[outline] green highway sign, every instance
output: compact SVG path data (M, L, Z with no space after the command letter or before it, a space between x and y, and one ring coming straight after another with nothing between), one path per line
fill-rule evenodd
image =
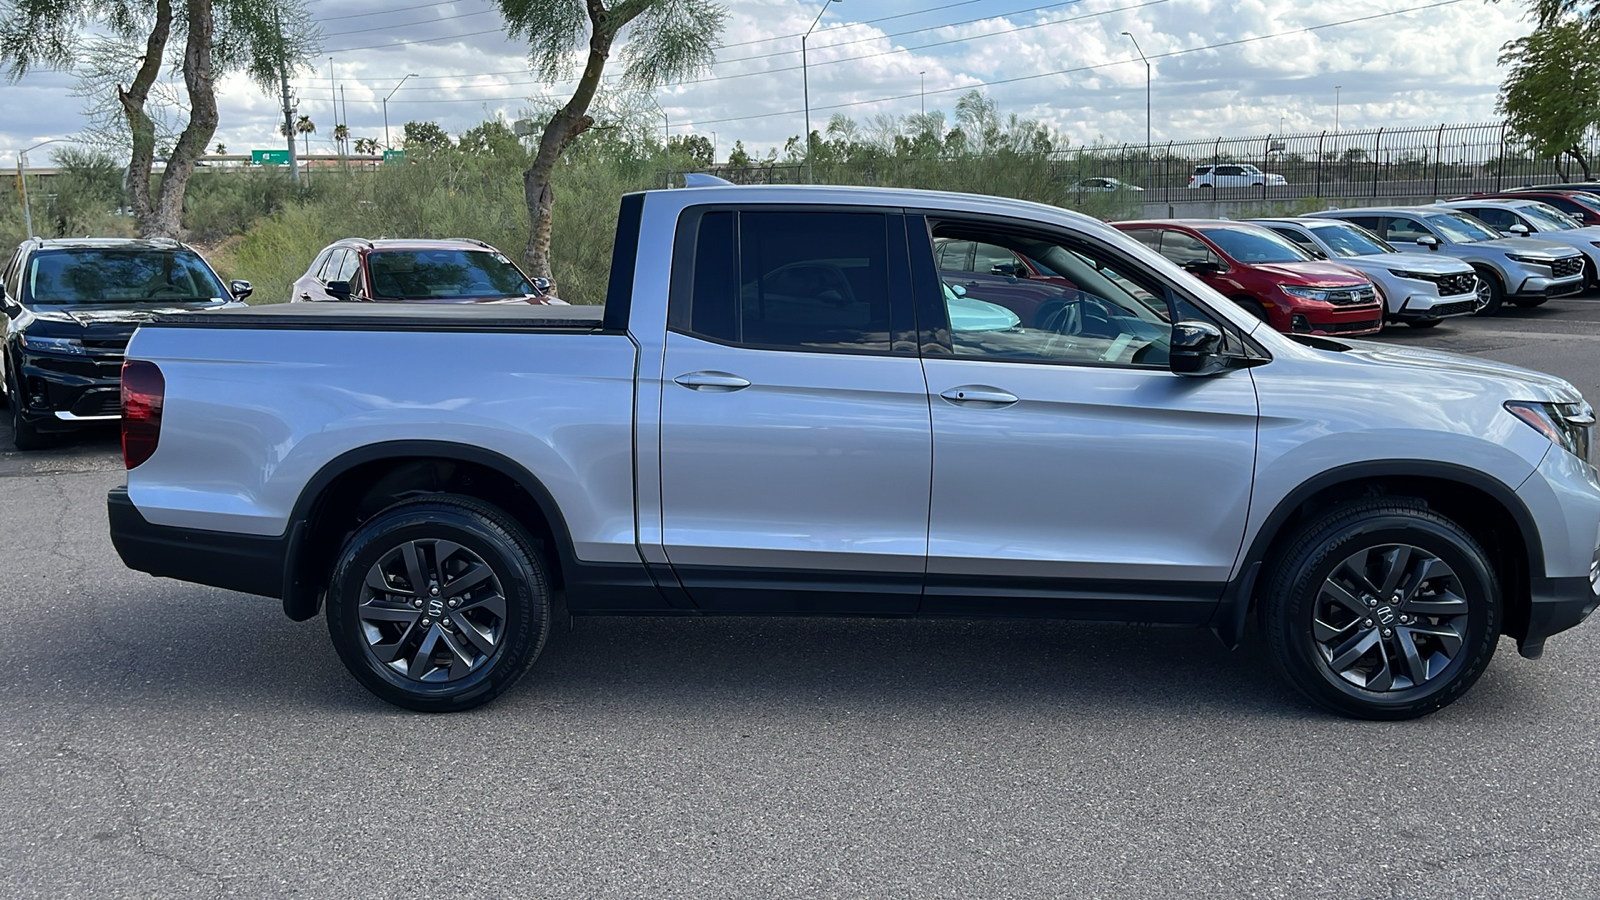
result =
M397 162L404 162L405 151L401 150L385 150L382 155L382 160L384 163Z
M290 155L288 150L251 150L252 164L257 165L287 165L290 161Z

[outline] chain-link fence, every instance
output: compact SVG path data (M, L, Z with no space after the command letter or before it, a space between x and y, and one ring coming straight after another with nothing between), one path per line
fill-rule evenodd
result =
M1167 202L1208 198L1250 199L1426 197L1441 198L1526 185L1584 179L1583 173L1569 157L1553 158L1537 154L1502 123L1352 130L1157 143L1086 146L1049 153L1046 162L1052 180L1067 188L1094 189L1089 180L1110 178L1145 190L1141 200ZM971 156L912 160L881 158L816 165L809 180L805 162L772 163L745 167L715 166L703 170L740 184L854 183L859 184L904 184L907 166L916 162L928 187L938 187L941 172L959 168ZM1600 137L1592 135L1584 152L1593 159ZM663 184L671 183L673 173L662 173Z

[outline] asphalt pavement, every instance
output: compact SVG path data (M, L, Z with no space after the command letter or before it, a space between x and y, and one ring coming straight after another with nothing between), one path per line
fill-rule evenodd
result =
M1345 721L1314 711L1271 671L1258 638L1229 653L1206 631L1049 622L754 619L581 619L556 635L527 679L487 708L446 717L406 713L372 698L343 671L320 620L288 622L275 601L148 577L123 568L106 538L104 492L124 480L114 432L100 432L41 454L0 453L0 610L8 617L0 631L0 897L746 898L801 897L1592 898L1600 895L1600 623L1552 638L1541 661L1522 660L1505 640L1485 676L1461 702L1422 721L1386 724ZM1380 340L1470 353L1555 372L1600 399L1600 300L1579 299L1421 330L1393 327Z

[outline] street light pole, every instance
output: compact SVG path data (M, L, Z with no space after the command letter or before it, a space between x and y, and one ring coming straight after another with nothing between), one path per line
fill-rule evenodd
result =
M1151 118L1151 64L1142 52L1135 37L1129 32L1124 31L1122 34L1129 37L1146 68L1147 93L1146 116L1147 132L1146 151L1147 165L1146 190L1153 190L1153 161L1151 149L1152 143Z
M924 117L926 112L925 99L925 71L919 71L920 97L920 112Z
M420 77L415 73L408 73L397 85L383 100L383 109L385 141L385 149L393 149L390 140L389 125L387 117L387 102L400 88L410 77Z
M1335 132L1338 133L1340 129L1339 124L1340 93L1342 86L1336 85L1335 89L1336 93L1336 104L1335 109L1336 113L1335 128Z
M816 26L827 9L829 4L833 2L841 2L841 0L824 0L823 5L814 21L802 37L802 62L805 115L805 132L803 136L807 173L807 183L813 183L810 136L809 97L807 43L809 35Z
M25 237L33 237L33 231L31 221L31 208L27 190L26 178L27 162L27 152L52 143L70 141L70 138L46 140L18 152L18 175L24 209L25 223Z

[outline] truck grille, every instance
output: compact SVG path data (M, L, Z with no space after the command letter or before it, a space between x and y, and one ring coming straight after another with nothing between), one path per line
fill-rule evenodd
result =
M1439 296L1451 296L1474 292L1476 288L1476 275L1472 273L1461 273L1457 274L1438 276L1430 276L1430 280L1436 284Z
M1571 257L1554 260L1551 265L1555 277L1567 277L1580 274L1583 268L1582 256Z
M1330 290L1327 295L1328 302L1338 305L1353 306L1377 303L1377 295L1374 287L1369 284L1358 288L1337 290Z

